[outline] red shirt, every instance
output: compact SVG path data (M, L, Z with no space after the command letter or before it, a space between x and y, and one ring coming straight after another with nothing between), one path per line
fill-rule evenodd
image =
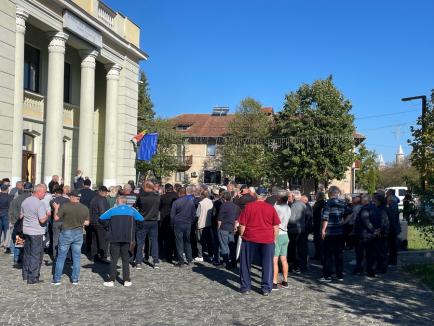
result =
M247 204L239 217L239 224L245 226L245 230L242 238L247 241L266 244L270 243L274 243L275 239L274 232L274 226L280 224L280 220L273 206L263 201L256 201Z

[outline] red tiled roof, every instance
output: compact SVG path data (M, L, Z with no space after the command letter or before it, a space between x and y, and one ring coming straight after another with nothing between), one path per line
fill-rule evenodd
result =
M228 131L229 122L230 123L234 117L234 114L229 114L225 116L215 116L208 114L181 114L170 119L170 121L174 127L182 125L190 127L186 130L178 130L179 133L185 135L189 136L202 137L221 137L225 136ZM365 138L365 136L357 132L353 132L353 137L361 143Z
M271 107L265 107L261 109L263 112L269 115L269 114L273 114L274 112L273 108Z

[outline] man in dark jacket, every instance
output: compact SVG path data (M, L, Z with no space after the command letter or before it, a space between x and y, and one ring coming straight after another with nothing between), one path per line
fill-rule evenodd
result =
M154 184L147 180L143 185L143 189L136 203L136 207L145 220L142 222L138 222L136 233L137 249L135 261L137 269L141 269L141 265L143 261L143 248L145 244L146 236L149 236L151 244L151 253L153 260L153 267L158 270L159 266L158 243L158 228L160 201L160 196L154 192Z
M251 195L249 191L249 189L247 185L242 185L240 189L241 193L241 196L233 202L240 207L240 211L242 211L247 204L256 200L256 198Z
M178 199L176 192L171 184L165 184L165 194L161 196L160 205L160 218L159 241L159 245L160 253L161 257L165 258L168 263L172 263L173 257L175 253L175 240L173 230L171 226L171 220L170 215L172 206L174 201Z
M122 263L122 267L124 286L131 286L132 284L130 279L129 266L129 251L131 243L134 239L135 222L142 222L144 219L137 210L127 205L127 199L124 195L117 198L117 206L109 210L100 216L100 221L108 230L110 246L110 254L111 258L110 267L110 281L104 282L104 286L113 287L117 274L117 263L120 256Z
M313 233L314 237L315 255L311 259L322 261L321 230L321 218L323 209L326 203L325 196L324 192L318 192L316 197L316 201L313 207Z
M102 260L103 262L107 262L108 248L108 244L106 240L106 231L104 227L99 220L100 216L104 213L109 209L109 204L106 198L108 193L108 189L104 186L100 186L98 190L98 194L94 196L90 203L90 224L88 229L89 233L89 237L91 240L91 254L90 258L96 261Z
M389 259L388 261L389 265L397 265L397 256L398 236L401 232L401 228L400 224L399 215L400 214L398 205L400 201L398 197L395 194L395 189L389 189L386 194L387 196L387 213L389 221L388 250L389 248Z
M178 191L178 199L173 204L171 210L171 224L174 228L175 237L178 260L176 266L181 267L183 266L184 262L183 254L185 253L188 265L192 262L192 250L190 240L191 226L195 220L195 214L196 212L193 200L190 196L187 196L185 187L181 187Z
M83 187L80 191L80 203L84 204L86 206L90 209L90 203L96 194L96 192L91 189L91 180L86 178L83 182ZM86 249L87 253L91 253L92 236L92 232L90 224L89 226L85 226L86 236L85 240L86 244Z
M3 243L1 243L4 247L5 248L9 248L9 243L6 243L8 238L7 236L9 229L9 224L8 215L9 207L13 199L13 197L9 195L8 191L9 191L9 186L10 185L5 183L0 186L1 191L0 194L0 240L2 235L2 233L4 238Z

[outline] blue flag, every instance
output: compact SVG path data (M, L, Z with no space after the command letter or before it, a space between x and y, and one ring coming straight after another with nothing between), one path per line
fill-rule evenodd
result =
M139 160L146 161L150 161L155 154L157 150L158 138L158 134L156 133L149 133L151 134L146 134L142 139L139 144L139 149L137 152L137 159Z

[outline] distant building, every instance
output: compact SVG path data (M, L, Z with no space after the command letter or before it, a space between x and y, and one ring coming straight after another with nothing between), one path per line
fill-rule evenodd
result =
M140 28L126 17L97 0L1 0L0 9L0 75L0 149L0 177L12 177L12 181L27 180L34 183L48 182L52 175L60 175L68 185L77 169L81 170L95 182L109 186L125 182L135 178L135 152L130 140L137 132L137 109L139 61L148 57L139 47Z
M226 177L220 166L220 153L219 148L222 146L224 137L227 133L229 124L234 118L234 114L229 114L229 108L225 107L215 107L211 114L181 114L169 119L173 126L178 132L188 138L188 144L178 146L176 155L180 163L178 171L163 181L168 182L208 183L223 184ZM348 193L353 192L354 186L354 172L356 168L356 162L347 170L344 180L335 180L331 183L340 187L343 192ZM293 189L298 188L306 192L313 190L314 186L312 180L303 180L299 178L293 178L289 186ZM363 135L354 132L354 137L358 145L365 139ZM271 118L274 114L273 108L268 107L261 109Z
M405 157L403 149L401 145L399 145L396 155L396 162L395 160L396 165L400 166L404 164L405 160Z
M382 154L379 154L377 160L378 168L380 169L384 169L386 167L386 163L385 162Z

